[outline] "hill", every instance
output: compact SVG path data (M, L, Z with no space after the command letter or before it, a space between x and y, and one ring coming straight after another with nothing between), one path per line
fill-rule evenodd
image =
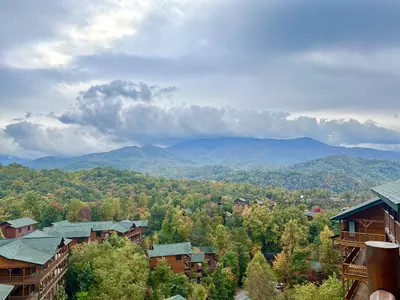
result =
M167 148L163 148L150 145L139 147L127 147L103 153L95 153L78 157L66 158L47 157L25 163L29 167L36 169L47 168L58 168L68 170L85 169L108 166L118 168L136 170L144 172L153 172L161 168L184 166L201 166L218 164L232 167L236 169L261 169L294 164L325 157L342 155L372 159L379 159L400 161L400 152L395 152L364 148L348 148L328 145L310 138L288 139L284 140L274 139L232 138L220 138L216 139L205 139L183 142Z
M228 138L208 139L203 139L190 141L179 143L171 147L167 148L168 152L178 157L194 160L203 164L231 164L237 162L252 164L285 165L298 163L329 156L335 156L342 155L365 158L391 160L400 160L400 152L385 151L367 148L351 148L336 146L331 146L310 138L284 139L266 139L244 138Z

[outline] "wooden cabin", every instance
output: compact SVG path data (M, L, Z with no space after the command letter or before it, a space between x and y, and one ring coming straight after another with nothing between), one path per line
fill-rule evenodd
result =
M148 220L133 221L126 220L118 222L109 221L89 222L76 222L62 221L53 223L51 227L44 228L43 231L53 236L58 236L71 239L73 245L79 243L93 241L102 242L110 237L110 236L114 231L120 236L127 236L132 242L140 243L144 237L144 231L148 224Z
M18 238L28 234L34 231L35 231L37 222L34 220L30 218L21 218L19 219L11 220L0 223L0 228L5 238Z
M200 250L200 252L204 253L204 261L206 261L210 269L215 269L217 262L218 262L216 258L216 253L213 247L209 246L201 246L197 248L201 249Z
M342 212L331 219L340 222L340 248L342 260L342 279L344 299L351 299L354 297L361 299L368 299L369 295L366 294L368 289L367 284L366 242L371 241L400 243L400 181L395 181L371 189L377 198L367 201ZM390 270L386 272L390 277Z
M7 297L1 299L32 300L50 299L55 295L59 288L65 284L65 275L67 271L68 263L68 253L70 240L58 237L43 236L41 233L39 238L35 232L21 238L0 240L0 283L3 285L0 288L0 294Z
M183 243L168 244L158 245L153 245L153 249L147 251L148 257L149 257L150 267L151 270L157 266L160 260L164 258L171 267L173 272L178 273L184 273L188 274L192 271L191 265L191 261L192 247L190 242L185 242Z
M249 206L250 204L251 203L247 200L243 198L238 198L234 201L234 205L237 206Z
M183 273L189 276L193 273L196 273L197 280L201 279L203 270L202 265L205 259L205 255L203 252L195 253L192 252L192 246L190 242L185 242L183 243L168 244L158 245L153 245L153 249L147 251L148 257L149 257L150 267L151 270L155 268L159 263L161 259L165 259L167 263L171 266L173 272L178 273Z

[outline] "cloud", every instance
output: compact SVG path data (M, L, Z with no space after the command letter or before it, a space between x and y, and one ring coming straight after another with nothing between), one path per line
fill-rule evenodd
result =
M67 155L71 156L78 155L100 151L108 151L117 148L121 145L116 143L108 137L101 134L92 128L86 128L78 126L59 127L51 126L47 126L27 121L20 121L6 126L3 131L0 131L0 141L7 141L3 150L4 153L11 154L10 151L12 148L14 155L20 155L26 157L37 157L50 155L59 156L63 156Z

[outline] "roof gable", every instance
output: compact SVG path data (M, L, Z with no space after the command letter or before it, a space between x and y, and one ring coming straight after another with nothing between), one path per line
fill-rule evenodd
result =
M374 199L367 201L357 205L347 210L342 212L331 218L331 220L335 220L336 221L346 219L350 217L352 215L361 211L374 207L378 205L383 204L383 201L380 199Z
M385 184L380 185L371 189L371 191L383 200L389 205L393 208L399 211L400 207L400 180L396 180Z
M37 238L33 237L27 238L23 237L16 239L6 239L1 241L0 246L0 255L8 259L13 260L22 261L35 264L42 265L44 264L54 256L59 246L63 244L67 244L69 241L59 237L39 237Z
M9 220L2 223L6 223L10 224L11 227L15 228L19 228L35 224L37 224L38 223L34 220L30 218L18 218L20 219Z
M191 242L186 242L185 243L165 244L157 245L153 245L153 250L148 250L148 256L151 257L159 257L176 255L180 255L191 254L192 252Z

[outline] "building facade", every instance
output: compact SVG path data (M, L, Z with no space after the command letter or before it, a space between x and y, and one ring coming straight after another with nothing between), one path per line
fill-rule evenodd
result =
M371 241L400 243L400 225L399 221L400 195L400 181L396 181L370 189L378 197L360 204L350 209L346 210L331 219L335 221L339 221L340 227L340 246L342 274L342 280L344 299L368 299L368 295L366 248L366 242Z
M83 243L91 241L103 242L104 240L108 239L113 232L117 233L120 236L125 236L133 242L140 243L144 237L144 231L148 224L148 220L133 221L125 220L118 222L109 221L87 222L74 222L64 221L53 223L51 227L45 227L42 231L52 236L57 236L67 238L72 240L72 245L79 243Z
M46 236L34 232L21 238L0 240L0 283L9 291L6 299L27 300L31 300L52 299L60 287L64 286L65 282L65 277L68 266L68 253L70 240L62 238Z
M36 226L37 222L35 220L28 218L21 218L19 219L11 220L4 222L0 223L0 229L2 232L5 238L18 238L28 234L36 230Z

